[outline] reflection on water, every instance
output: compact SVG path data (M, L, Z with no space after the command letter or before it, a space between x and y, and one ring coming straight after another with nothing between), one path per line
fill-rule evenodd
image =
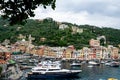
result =
M101 66L96 66L89 68L88 69L87 64L86 64L82 66L81 67L82 71L83 70L81 74L82 75L78 75L81 76L81 79L78 80L108 80L108 78L112 78L110 77L117 78L119 80L120 80L120 75L119 77L120 73L120 68L119 67L117 68L106 66L103 64L99 65Z

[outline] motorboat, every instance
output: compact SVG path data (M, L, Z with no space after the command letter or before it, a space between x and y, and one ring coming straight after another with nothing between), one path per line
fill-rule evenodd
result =
M81 71L82 73L82 70L75 70L63 69L59 66L61 65L57 63L51 63L45 62L43 63L44 62L40 63L39 64L30 70L32 71L28 73L28 78L27 76L28 79L39 78L52 78L61 77L59 78L64 77L72 77L70 76L74 77L72 76L77 76L77 73L78 75Z
M83 64L74 62L71 64L69 65L71 66L81 66Z
M112 67L119 67L120 63L119 65L119 62L115 61L112 61L110 65Z
M94 61L89 61L88 64L93 65L98 65L96 66L100 65L100 64Z
M93 66L94 65L89 65L86 67L92 68Z
M119 67L120 65L120 63L116 61L109 61L105 63L106 66L117 67Z
M111 61L106 61L105 64L106 66L110 66L111 65Z
M30 59L29 62L32 63L37 62L35 63L40 62L38 60L34 59Z
M29 62L32 63L35 61L31 59L30 58Z
M105 64L105 61L102 61L99 63L104 64Z

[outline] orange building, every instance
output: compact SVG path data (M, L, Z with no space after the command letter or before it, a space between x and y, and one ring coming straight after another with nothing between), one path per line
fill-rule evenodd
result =
M11 53L8 49L3 46L0 46L0 64L2 64L7 63L5 62L11 58Z
M44 47L38 47L40 48L36 49L36 54L40 56L43 56L44 54Z

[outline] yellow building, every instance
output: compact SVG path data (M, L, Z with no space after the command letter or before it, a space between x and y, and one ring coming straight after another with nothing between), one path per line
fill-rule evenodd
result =
M44 56L51 57L56 57L58 55L53 51L55 50L53 50L49 47L45 47L44 52Z
M74 58L73 54L74 56L73 50L74 52L74 46L73 45L69 45L71 46L67 46L69 47L63 51L63 58L65 58L69 59Z
M68 48L67 50L66 48L66 55L65 53L66 58L69 58L67 59L72 58L72 50Z

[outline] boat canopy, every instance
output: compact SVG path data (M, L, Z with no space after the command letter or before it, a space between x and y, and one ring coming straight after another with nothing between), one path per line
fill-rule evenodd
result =
M18 55L22 54L22 52L12 52L13 55Z
M15 64L16 62L13 60L12 60L7 61L11 64Z

